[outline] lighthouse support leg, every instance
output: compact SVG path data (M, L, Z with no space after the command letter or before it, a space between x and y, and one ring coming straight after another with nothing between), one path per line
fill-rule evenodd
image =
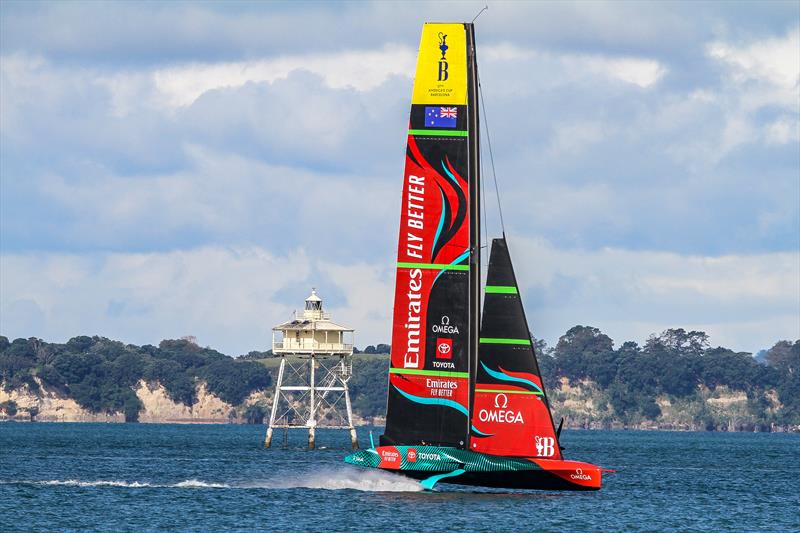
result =
M349 391L347 382L343 381L344 392L348 422L349 430L351 439L351 443L352 449L356 450L359 448L356 431L353 423L353 419L351 403L349 395Z
M275 391L273 399L269 424L266 435L265 442L265 448L270 448L273 434L273 427L274 427L278 404L280 400L282 382L284 374L285 358L282 356L277 379Z
M316 422L315 373L315 359L313 353L309 360L310 362L310 410L308 422L308 450L315 450L315 428Z

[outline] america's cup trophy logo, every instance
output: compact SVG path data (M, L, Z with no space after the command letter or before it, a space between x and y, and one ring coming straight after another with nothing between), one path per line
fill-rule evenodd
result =
M438 81L446 81L448 78L448 64L445 56L447 51L449 47L446 43L447 35L440 32L438 33L439 43L439 49L442 55L439 62Z
M537 452L537 456L542 457L549 457L553 456L555 449L555 443L554 438L550 437L543 437L535 436L535 444Z

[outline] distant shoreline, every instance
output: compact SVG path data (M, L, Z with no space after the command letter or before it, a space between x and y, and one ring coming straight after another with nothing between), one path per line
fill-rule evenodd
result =
M242 422L232 422L222 419L178 419L152 420L144 422L129 422L108 420L82 421L42 420L31 420L26 417L15 417L13 418L0 418L0 423L49 424L117 424L140 425L204 425L263 426L266 430L266 424L250 424ZM627 431L648 432L713 433L777 433L800 434L800 426L776 426L768 431L726 430L707 430L688 428L644 427L597 427L565 426L564 429L576 431ZM356 430L363 430L367 428L383 427L366 424L364 425L356 425ZM345 431L347 430L333 429L318 425L317 430L334 431ZM304 428L297 427L298 432Z
M613 340L596 328L577 325L568 331L553 350L536 340L540 372L553 418L557 425L563 416L566 428L664 431L765 432L796 432L800 426L800 374L794 370L800 362L800 341L779 341L758 360L747 354L708 346L706 333L673 328L650 338L644 347L628 341L615 349ZM186 339L164 339L157 347L128 345L102 337L78 336L61 345L34 338L9 340L0 335L0 418L63 422L128 422L189 424L264 423L269 416L274 392L274 382L281 357L266 357L268 352L252 352L237 360ZM386 377L390 366L389 354L359 354L352 357L352 378L348 381L355 425L382 425L387 403ZM318 415L320 422L336 415L332 411Z

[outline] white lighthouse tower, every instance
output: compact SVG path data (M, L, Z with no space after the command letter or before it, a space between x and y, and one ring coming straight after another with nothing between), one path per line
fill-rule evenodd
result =
M354 337L354 329L333 322L328 313L324 312L321 299L313 288L312 293L305 301L305 310L294 312L294 318L273 328L273 353L281 358L265 443L265 447L270 448L274 429L307 429L309 450L315 448L315 428L320 427L336 429L349 429L353 449L358 447L356 431L353 425L348 383L352 373L352 360ZM343 399L345 412L340 412Z

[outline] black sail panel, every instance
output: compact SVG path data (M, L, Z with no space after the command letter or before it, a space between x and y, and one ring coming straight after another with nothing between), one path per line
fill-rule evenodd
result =
M552 419L506 241L501 238L493 240L489 262L481 326L472 418L472 430L470 449L487 454L561 459L561 455Z

